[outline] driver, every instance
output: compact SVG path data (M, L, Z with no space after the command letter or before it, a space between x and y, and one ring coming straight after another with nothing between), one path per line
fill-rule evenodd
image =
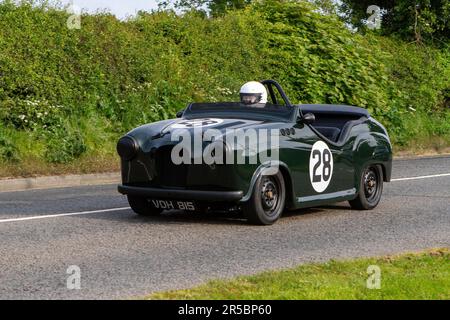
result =
M265 87L262 83L255 81L251 81L243 85L240 90L240 98L242 103L247 105L256 104L266 104L268 101L268 96L267 91Z

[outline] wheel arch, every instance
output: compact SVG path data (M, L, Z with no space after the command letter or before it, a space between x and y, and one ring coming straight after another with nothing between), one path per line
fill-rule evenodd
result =
M381 165L383 176L383 182L391 182L392 162L392 147L388 138L382 134L374 132L370 132L359 136L356 141L353 149L354 155L354 161L358 168L355 172L355 180L356 182L364 168L370 165Z
M382 163L377 164L380 165L382 169L383 177L383 181L386 182L390 182L391 180L391 166L390 164Z
M280 166L280 171L283 177L285 184L286 198L285 202L286 203L285 207L289 209L294 207L294 192L292 179L291 174L287 166Z
M292 177L291 172L288 166L284 162L280 161L270 161L260 165L255 171L252 177L249 188L247 192L242 199L241 202L245 202L249 200L253 191L256 182L261 175L264 174L270 173L271 175L276 174L279 170L283 177L285 186L286 196L286 208L292 208L294 205L294 189Z

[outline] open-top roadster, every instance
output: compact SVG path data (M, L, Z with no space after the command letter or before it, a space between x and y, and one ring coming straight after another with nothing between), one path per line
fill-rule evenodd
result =
M277 81L268 80L260 82L267 88L268 103L247 103L245 94L241 96L241 102L231 103L193 103L177 114L177 119L161 121L136 128L120 139L117 148L121 159L122 181L118 192L127 195L130 206L137 214L154 215L170 209L190 211L222 209L231 210L241 210L249 221L256 224L272 224L279 218L284 210L323 205L348 200L352 208L363 210L373 209L380 201L384 182L389 182L391 177L392 155L391 145L386 129L363 108L337 105L292 105Z

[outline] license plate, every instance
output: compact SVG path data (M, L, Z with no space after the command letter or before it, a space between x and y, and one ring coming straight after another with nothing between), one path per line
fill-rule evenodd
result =
M149 200L149 202L153 207L157 209L170 210L178 210L195 211L196 209L194 202L190 201L186 201L164 200Z

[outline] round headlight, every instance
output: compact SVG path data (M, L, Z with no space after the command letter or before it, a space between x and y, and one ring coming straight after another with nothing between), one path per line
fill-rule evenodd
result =
M136 156L137 152L139 149L139 147L137 143L133 138L129 136L125 136L120 139L117 145L117 151L120 157L125 160L128 161L132 159Z

